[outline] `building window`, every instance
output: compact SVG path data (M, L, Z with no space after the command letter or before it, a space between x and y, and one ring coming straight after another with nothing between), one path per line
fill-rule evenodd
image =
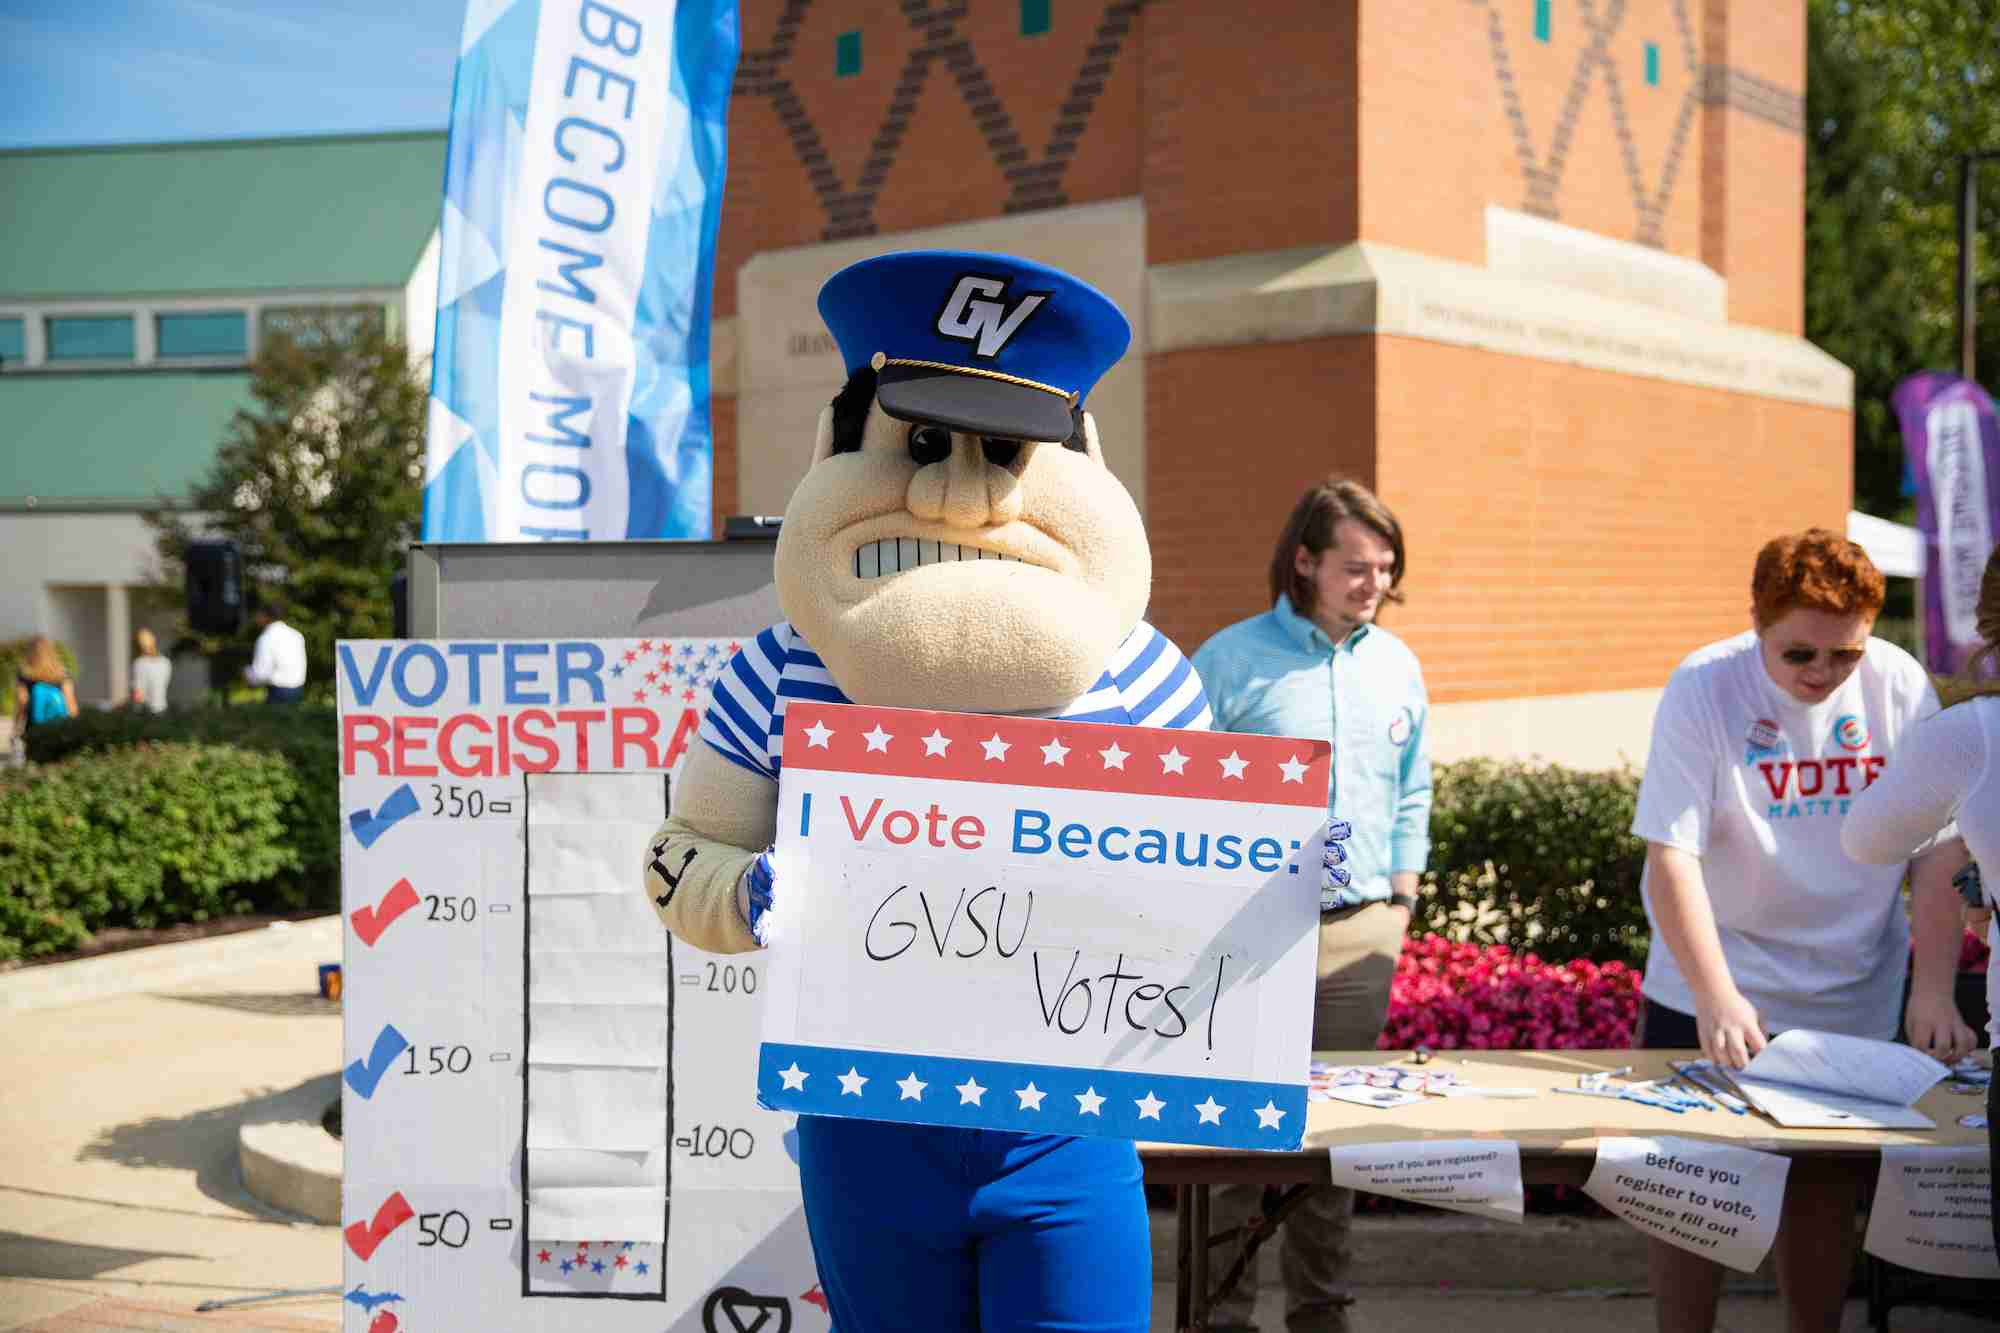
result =
M862 64L861 34L857 29L839 34L836 40L836 77L845 77L859 74Z
M267 307L260 314L260 344L273 337L287 338L302 345L316 345L327 340L350 341L379 335L386 331L385 311L382 307L364 305L342 306L318 306Z
M20 364L26 360L25 321L19 317L0 318L0 364Z
M111 316L69 316L49 318L46 323L48 345L47 357L50 362L83 360L132 361L135 356L134 318L128 315Z
M1551 17L1552 0L1535 0L1533 21L1535 39L1545 43L1551 41L1552 15Z
M1038 36L1048 32L1051 25L1051 0L1020 0L1020 31L1022 36Z
M1647 85L1658 86L1660 79L1660 65L1659 48L1657 43L1647 42L1644 47L1644 75Z
M247 319L242 311L165 312L156 317L156 357L161 358L226 358L243 361L248 355Z

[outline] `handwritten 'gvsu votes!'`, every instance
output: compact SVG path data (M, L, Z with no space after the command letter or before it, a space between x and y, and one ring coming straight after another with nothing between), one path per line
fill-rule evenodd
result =
M937 890L900 883L888 889L868 918L863 947L869 960L888 964L922 943L939 959L1014 958L1029 940L1037 898L1033 888L1014 893L994 883ZM1192 870L1240 870L1245 865L1270 874L1285 865L1285 847L1271 836L1065 822L1059 825L1048 811L1030 807L1014 808L1005 849L1014 855L1176 866ZM1109 1034L1116 1015L1131 1029L1170 1039L1185 1036L1190 1029L1183 1003L1195 986L1147 981L1144 973L1129 970L1122 951L1104 973L1083 970L1083 949L1073 946L1063 976L1044 975L1040 951L1031 951L1028 962L1043 1025L1075 1036L1100 1012L1099 1031ZM881 797L863 803L842 794L838 800L847 834L858 845L926 846L975 853L988 845L986 822L975 814L952 814L934 800L922 811L886 807ZM1229 956L1224 952L1215 957L1214 996L1223 993ZM1213 1046L1213 1005L1209 1006L1208 1041Z

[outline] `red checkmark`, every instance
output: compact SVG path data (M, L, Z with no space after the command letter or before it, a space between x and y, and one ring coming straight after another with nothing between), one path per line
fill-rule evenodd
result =
M372 946L386 929L400 916L422 900L407 879L400 879L376 907L363 906L350 915L356 933L367 946Z
M413 1216L413 1211L399 1190L390 1196L377 1210L371 1223L355 1222L346 1227L344 1234L349 1247L363 1262L369 1259L382 1241L398 1227Z

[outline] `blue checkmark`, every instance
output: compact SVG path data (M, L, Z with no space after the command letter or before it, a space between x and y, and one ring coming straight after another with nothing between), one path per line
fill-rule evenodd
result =
M349 826L365 850L391 828L404 819L419 812L419 802L413 790L407 783L397 789L372 812L365 808L349 813Z
M392 1024L384 1027L375 1040L366 1061L358 1060L351 1062L345 1070L345 1080L362 1099L370 1099L381 1078L389 1071L395 1060L410 1044Z

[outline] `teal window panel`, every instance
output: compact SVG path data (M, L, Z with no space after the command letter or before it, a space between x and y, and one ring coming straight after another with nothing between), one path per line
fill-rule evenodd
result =
M47 320L47 357L49 361L89 360L132 360L135 356L135 332L133 316L76 316L52 317Z
M1051 25L1051 0L1020 0L1020 31L1022 36L1038 36L1048 32Z
M25 331L25 321L20 317L0 319L0 363L19 363L24 361L26 356Z
M1658 43L1646 42L1644 48L1644 74L1646 83L1653 86L1658 86L1660 79L1660 59Z
M861 34L858 29L838 34L836 41L836 77L846 77L858 74L862 66Z
M156 355L161 358L199 357L243 359L248 355L247 318L241 311L214 311L210 312L164 313L157 317L156 337Z
M1545 43L1551 41L1552 19L1552 0L1535 0L1533 19L1535 39Z

